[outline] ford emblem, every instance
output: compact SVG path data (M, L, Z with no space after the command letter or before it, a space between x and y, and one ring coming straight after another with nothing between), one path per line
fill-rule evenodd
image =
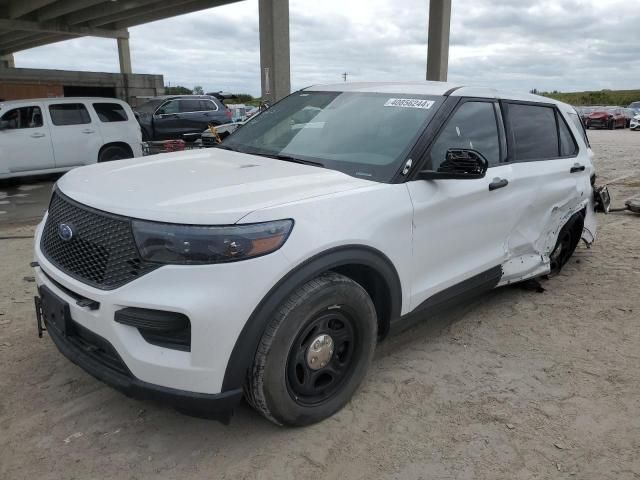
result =
M74 234L74 232L71 226L67 224L63 223L62 223L58 225L58 236L64 241L69 241L73 238Z

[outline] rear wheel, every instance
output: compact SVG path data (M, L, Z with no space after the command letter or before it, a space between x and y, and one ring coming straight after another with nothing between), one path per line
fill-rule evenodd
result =
M98 159L99 163L118 160L123 159L132 158L133 156L130 151L129 151L123 147L116 145L112 145L106 147L101 150Z
M557 275L573 254L581 238L584 222L583 214L580 212L572 216L562 228L558 236L557 241L550 255L550 276Z
M357 283L342 275L330 272L310 281L294 292L279 308L263 334L245 389L249 403L266 418L280 425L302 426L318 422L334 414L348 402L364 377L373 356L377 334L377 320L375 308L367 292Z

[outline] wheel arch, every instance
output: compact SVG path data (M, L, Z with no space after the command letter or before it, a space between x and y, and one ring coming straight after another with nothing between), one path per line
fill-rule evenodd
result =
M237 339L226 367L222 387L222 392L239 388L244 385L247 372L252 363L262 335L272 315L278 307L296 288L323 273L329 271L334 271L350 278L360 284L371 296L378 314L379 332L383 337L388 331L391 320L400 316L402 301L402 290L399 276L392 262L380 251L370 247L358 245L349 245L328 250L309 259L296 267L276 283L253 311Z

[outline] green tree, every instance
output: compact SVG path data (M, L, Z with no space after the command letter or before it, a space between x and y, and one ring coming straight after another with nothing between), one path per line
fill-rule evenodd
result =
M184 95L193 94L192 90L189 89L183 86L165 86L165 94L168 95Z
M202 86L196 85L198 86L194 86L192 93L196 95L204 95L204 91Z

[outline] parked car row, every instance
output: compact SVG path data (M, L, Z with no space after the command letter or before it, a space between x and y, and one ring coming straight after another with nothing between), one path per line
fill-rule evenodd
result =
M586 107L576 107L576 110L580 116L586 128L605 128L609 129L626 128L630 127L631 122L636 112L631 108L607 106L588 106Z

